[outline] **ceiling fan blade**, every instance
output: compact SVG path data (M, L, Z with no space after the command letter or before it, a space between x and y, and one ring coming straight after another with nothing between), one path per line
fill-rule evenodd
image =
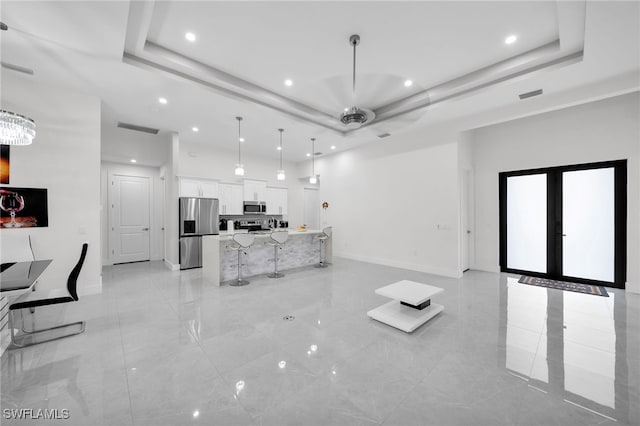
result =
M378 122L374 121L370 124L364 127L361 131L367 130L369 134L373 134L377 136L387 133L393 134L394 133L405 129L422 118L426 112L422 111L414 111L390 119Z
M320 81L316 84L311 85L301 90L300 95L301 99L313 99L314 106L337 117L343 112L345 108L351 107L353 102L352 97L351 82L349 77L345 75L337 75Z

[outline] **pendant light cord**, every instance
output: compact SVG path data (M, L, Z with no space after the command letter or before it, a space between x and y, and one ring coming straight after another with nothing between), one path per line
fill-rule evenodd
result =
M283 155L282 150L282 134L284 130L285 129L278 129L280 133L280 170L282 170L282 159Z
M356 91L356 51L357 41L355 40L352 42L353 46L353 92L355 95Z
M236 117L236 118L238 121L238 164L241 164L241 123L242 117Z
M312 160L312 176L315 176L315 138L311 138L312 144L312 154L311 152Z

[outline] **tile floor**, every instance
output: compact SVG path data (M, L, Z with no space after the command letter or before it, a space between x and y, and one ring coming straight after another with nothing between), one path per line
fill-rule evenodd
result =
M183 424L242 425L640 425L640 296L612 289L610 298L569 293L519 284L513 276L471 271L459 280L337 258L329 269L308 268L290 272L282 279L254 278L249 286L213 288L201 280L201 271L170 272L158 262L114 266L103 269L103 294L85 297L62 311L57 308L41 308L28 321L50 321L52 316L87 319L87 331L82 335L21 349L9 349L1 358L2 424L48 424L43 420L6 420L7 409L21 408L69 410L69 419L50 422L67 425L179 425ZM367 318L366 312L388 300L373 293L375 288L403 279L426 282L446 289L433 300L444 305L446 311L410 335ZM285 315L295 315L294 321L283 321Z

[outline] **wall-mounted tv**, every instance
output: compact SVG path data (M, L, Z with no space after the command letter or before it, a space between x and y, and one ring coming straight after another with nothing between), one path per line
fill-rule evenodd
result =
M0 187L0 229L10 229L30 227L48 227L48 213L47 188L29 188L7 187Z

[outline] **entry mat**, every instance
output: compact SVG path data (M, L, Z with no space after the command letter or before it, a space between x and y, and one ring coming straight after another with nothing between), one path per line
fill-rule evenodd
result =
M551 288L561 290L576 292L586 294L596 295L606 297L610 297L604 287L600 286L584 284L553 280L544 278L525 276L521 276L518 282L525 284Z

